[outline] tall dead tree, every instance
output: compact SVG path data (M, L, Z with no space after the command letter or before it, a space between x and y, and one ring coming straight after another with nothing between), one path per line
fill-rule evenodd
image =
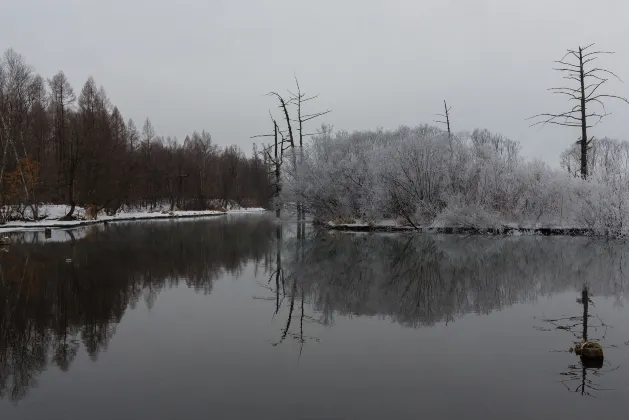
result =
M303 157L303 141L304 137L313 135L313 133L308 133L304 134L303 124L306 122L329 113L332 110L327 110L310 114L302 114L302 104L315 99L320 95L309 96L301 92L300 83L295 75L295 81L297 89L296 93L288 92L291 96L290 101L297 107L297 120L292 120L298 124L299 146L299 159L301 164ZM298 220L301 221L305 220L305 210L302 203L297 203Z
M271 183L273 190L273 196L275 200L276 218L280 218L281 214L281 209L278 201L281 191L281 169L283 164L284 152L288 146L285 146L286 140L277 123L271 114L271 120L273 124L273 134L265 134L253 136L251 138L268 137L273 137L273 143L268 146L263 146L262 152L267 162L271 164L271 167L268 173L270 175L274 175L274 179Z
M330 112L329 110L311 114L302 114L302 107L303 103L315 99L318 95L310 97L302 93L299 83L296 77L297 93L288 91L290 97L286 99L277 92L270 92L266 95L274 97L279 101L279 108L282 114L286 127L283 131L271 114L271 118L274 126L274 133L252 136L252 138L263 137L274 137L274 143L268 146L263 149L265 160L271 164L270 174L275 174L274 187L274 196L278 201L281 190L281 173L284 162L284 153L289 150L291 159L292 170L296 171L298 165L297 159L298 155L300 164L303 157L303 148L304 138L313 134L304 132L304 123L318 117L326 114ZM301 203L296 203L298 221L304 220L305 211ZM297 119L291 118L290 106L296 107ZM295 122L297 125L298 144L299 150L297 152L297 143L293 126ZM279 204L276 208L276 214L279 219L280 213Z
M573 101L577 103L568 111L560 113L542 113L529 118L538 120L532 126L551 124L581 128L581 137L576 143L580 145L581 159L581 177L586 180L589 174L587 154L590 149L593 138L588 138L588 129L594 127L605 117L609 115L605 107L604 99L617 99L629 104L629 100L625 97L611 94L602 93L600 88L609 81L608 77L612 76L621 82L619 77L610 70L589 64L603 55L613 54L614 52L591 49L595 44L591 44L585 47L579 47L575 50L568 49L562 59L555 62L559 66L553 69L563 74L563 79L573 82L575 86L565 86L548 89L555 94L566 96L571 103Z
M448 107L446 102L444 99L444 114L437 114L438 117L444 118L444 120L435 120L435 122L443 124L445 124L447 128L448 135L451 136L450 119L449 117L450 113L451 107Z

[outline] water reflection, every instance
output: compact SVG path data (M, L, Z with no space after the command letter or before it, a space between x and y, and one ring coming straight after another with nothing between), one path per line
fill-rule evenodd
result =
M584 311L582 316L551 320L557 329L572 332L579 341L601 341L606 336L588 337L588 325L591 332L607 331L607 326L601 318L587 313L592 295L612 298L621 306L628 297L623 273L628 269L624 254L628 249L624 243L602 242L586 238L500 238L443 236L369 235L317 232L307 241L300 237L284 241L284 257L277 256L275 287L267 287L275 296L274 315L278 314L284 302L286 322L278 345L289 335L301 343L300 356L304 342L303 319L329 326L334 325L334 315L387 317L405 327L431 326L439 322L448 323L468 313L486 314L519 303L531 302L541 297L571 290L577 291ZM604 366L581 359L578 364L569 365L561 382L568 388L587 396L606 389L596 382L602 375L618 369L606 362ZM301 298L300 327L294 326L295 304L297 296ZM304 298L318 315L314 317L304 315ZM581 291L582 284L590 284ZM558 321L569 321L561 326ZM577 334L575 327L582 327Z
M116 224L74 232L67 231L70 241L46 243L31 232L14 238L9 252L1 255L0 266L0 397L17 401L23 398L48 363L52 362L64 371L69 369L81 346L93 360L106 348L127 308L133 308L142 298L151 309L159 291L182 282L199 292L210 293L214 281L226 272L237 274L249 260L263 264L273 239L273 223L262 216L226 220L134 223L130 224Z
M610 391L614 389L603 387L598 381L606 374L618 370L620 366L612 366L610 362L604 359L604 349L606 345L607 332L610 327L598 314L591 312L595 305L591 297L588 285L584 285L582 289L577 296L576 302L582 306L582 313L577 316L567 316L555 319L543 319L544 323L548 324L551 328L537 328L542 331L557 331L566 332L572 335L571 346L567 352L575 354L578 358L578 363L572 363L560 374L563 378L559 381L569 390L584 396L594 397L598 391ZM611 347L619 348L618 344Z
M403 325L410 327L429 326L441 321L449 322L467 313L486 314L520 302L529 302L541 296L578 288L589 280L591 295L614 297L620 305L627 296L623 272L629 268L623 255L629 248L623 243L599 242L585 238L550 238L528 237L515 238L384 235L359 235L319 232L307 240L291 239L285 241L283 264L284 276L298 285L281 285L285 289L296 288L296 294L303 293L319 314L322 324L332 325L335 314L367 316L386 316Z
M623 273L629 268L623 254L629 250L624 243L601 242L584 238L512 238L415 235L359 235L318 231L292 225L281 227L265 217L250 216L231 219L117 224L77 231L55 232L47 241L43 234L24 234L13 241L8 252L0 254L0 397L20 401L34 384L39 374L51 363L66 371L71 368L73 360L84 350L94 361L107 346L127 310L143 299L150 310L161 290L184 284L200 293L211 294L214 282L226 273L238 275L249 262L255 264L257 297L268 301L268 315L279 323L270 340L274 346L296 341L300 356L308 342L318 341L313 325L334 326L336 316L382 317L411 328L428 327L441 322L450 323L469 313L487 314L518 303L528 302L560 292L577 291L587 282L591 296L613 297L619 305L628 297Z

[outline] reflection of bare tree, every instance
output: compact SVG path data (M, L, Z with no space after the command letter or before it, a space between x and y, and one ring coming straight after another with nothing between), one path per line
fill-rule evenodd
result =
M25 396L39 374L51 362L67 371L82 346L93 361L106 348L127 308L132 307L144 296L151 306L162 289L179 284L185 278L186 285L199 292L210 293L214 281L225 272L238 273L249 260L260 261L267 255L273 239L273 224L262 217L222 220L157 223L111 224L97 234L71 236L70 242L43 242L44 235L33 243L18 242L12 244L10 252L0 255L0 386L0 396L18 401Z
M599 368L588 367L581 362L578 364L573 364L569 366L567 371L560 374L568 378L560 382L570 391L586 396L594 396L593 391L611 391L612 389L602 387L596 380L600 378L605 374L619 369L619 367L605 369ZM577 382L578 384L575 389L571 389L570 383Z
M604 362L602 348L599 343L606 337L608 327L600 317L591 315L589 308L593 303L587 285L584 285L577 302L583 306L582 314L578 316L572 316L555 319L545 319L544 322L552 325L557 330L565 331L573 335L576 340L574 348L570 348L570 352L575 352L579 357L579 364L569 364L567 371L560 373L565 378L560 381L567 389L585 396L593 396L594 391L610 391L611 389L603 387L596 381L606 373L616 370L620 367L610 368L609 362ZM600 336L592 337L590 331L597 333L602 332ZM595 348L585 349L587 345Z
M292 254L291 261L298 261L303 258L304 246L306 239L306 228L304 222L297 224L297 232L295 240L286 241L288 248L284 246L283 235L283 228L278 223L276 233L275 267L272 271L267 285L261 285L273 294L275 303L274 317L282 311L284 301L288 298L286 319L279 339L271 345L277 346L283 343L289 337L300 343L300 357L303 351L303 347L307 339L318 341L317 338L304 335L304 322L318 322L313 318L306 315L305 310L306 299L304 288L296 275L285 276L282 255L284 248ZM298 331L294 332L295 323L298 323ZM271 287L273 277L276 283ZM286 283L290 285L287 293ZM294 318L298 316L298 321Z

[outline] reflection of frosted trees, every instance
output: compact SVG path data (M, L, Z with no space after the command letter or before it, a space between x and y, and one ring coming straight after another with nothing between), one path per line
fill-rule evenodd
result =
M430 325L436 322L453 320L465 313L488 313L516 303L534 300L539 296L577 288L587 282L593 295L616 296L620 301L627 297L623 275L629 268L623 255L629 247L621 243L592 241L586 238L550 238L530 237L508 238L483 237L378 235L322 234L313 237L305 243L303 255L298 259L288 254L283 264L290 278L298 279L309 301L320 314L322 323L332 322L334 312L346 315L382 315L408 326ZM295 246L289 242L285 245L288 250Z
M12 244L8 253L2 253L0 261L0 397L18 401L24 397L38 375L51 361L64 371L68 369L82 347L93 361L107 346L128 307L134 307L142 298L150 308L161 290L178 284L185 279L186 285L199 292L210 293L214 281L224 273L239 273L248 261L263 261L273 240L273 225L262 216L226 220L113 224L96 232L73 236L71 241L41 244L32 235L25 235L26 242ZM70 256L72 263L64 262Z
M542 296L569 290L580 290L583 284L588 284L591 295L616 297L621 304L628 296L623 275L629 268L623 255L629 247L622 243L570 237L463 237L451 235L353 234L314 231L306 238L284 236L281 247L276 249L269 278L261 285L272 293L264 298L274 303L273 317L282 319L275 346L291 338L303 345L308 339L308 324L334 325L335 314L346 316L374 316L387 317L405 326L412 327L428 326L438 322L450 322L467 313L486 314L520 302L530 302Z

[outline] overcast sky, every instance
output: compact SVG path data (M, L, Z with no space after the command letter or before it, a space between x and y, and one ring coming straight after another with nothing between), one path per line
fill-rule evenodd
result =
M105 88L112 102L139 125L148 115L160 135L182 137L193 130L208 129L217 145L237 144L250 153L252 135L269 130L268 110L276 104L262 94L272 90L283 91L293 87L293 74L297 75L305 92L321 94L319 100L311 104L310 110L334 110L312 126L325 122L346 130L430 123L446 98L452 107L452 124L455 131L483 127L521 141L524 153L556 164L562 151L580 135L578 129L531 128L525 118L535 113L564 110L566 103L545 90L561 83L560 75L552 70L554 60L561 58L565 49L596 42L599 47L617 52L600 60L627 82L609 82L608 92L629 96L629 0L527 0L177 0L1 0L0 48L13 47L46 78L63 69L78 93L89 74ZM629 139L629 106L610 102L607 110L613 112L592 134Z

